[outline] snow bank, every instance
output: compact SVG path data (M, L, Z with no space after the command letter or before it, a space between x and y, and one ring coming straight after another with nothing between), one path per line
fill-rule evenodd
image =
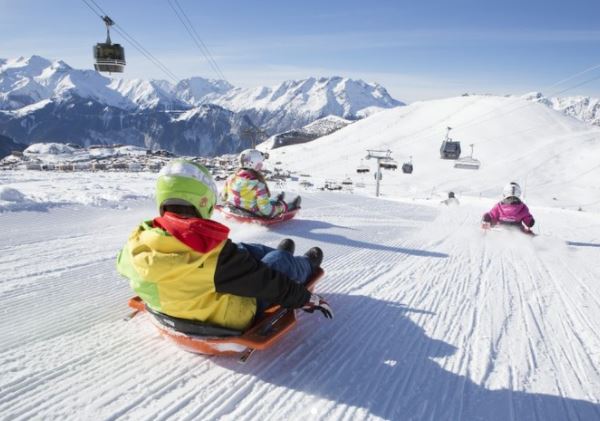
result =
M128 207L130 201L152 199L157 175L153 173L94 173L82 172L72 173L25 171L0 171L0 182L3 186L0 190L0 211L46 210L52 207L85 205L108 208L124 209Z

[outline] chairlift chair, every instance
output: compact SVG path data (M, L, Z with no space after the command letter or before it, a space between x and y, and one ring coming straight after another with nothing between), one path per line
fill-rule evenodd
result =
M107 31L107 38L105 43L98 43L94 46L93 51L95 61L94 66L95 70L101 72L118 73L122 73L126 64L124 49L120 44L114 44L111 42L109 28L115 23L109 16L103 16L102 18L105 23Z
M480 168L481 162L473 157L473 151L474 145L470 144L471 149L471 153L469 157L465 157L457 160L454 165L454 168L463 169L467 169L476 170Z
M440 148L440 155L441 159L460 159L461 150L460 141L454 141L449 137L449 133L452 127L448 127L445 139L444 139Z
M395 170L399 167L398 166L397 162L391 158L380 159L380 167L387 170Z
M365 173L371 172L370 171L370 167L364 164L363 163L361 159L361 164L357 167L356 172L360 174Z

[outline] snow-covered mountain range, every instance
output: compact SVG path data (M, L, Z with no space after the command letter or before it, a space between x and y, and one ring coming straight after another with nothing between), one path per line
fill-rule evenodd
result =
M540 92L534 92L523 95L523 98L531 101L540 103L550 107L564 114L594 125L600 126L600 99L584 96L562 97L564 98L554 97L546 97Z
M331 115L340 117L350 120L356 120L367 116L383 109L391 108L405 104L392 98L382 86L375 84L369 84L364 81L338 77L329 78L310 78L298 81L286 81L277 86L271 88L263 87L252 89L233 89L219 97L211 96L210 101L237 112L247 114L258 125L262 127L269 133L279 133L292 129L298 129L318 119Z
M108 144L117 142L153 148L159 148L182 154L209 154L235 152L251 143L245 134L256 125L270 135L302 127L318 119L331 115L355 120L383 109L404 104L392 98L383 87L358 80L336 77L284 82L278 86L249 89L236 88L225 81L195 77L179 81L176 85L161 80L119 79L106 77L94 71L75 69L62 61L52 61L39 56L32 56L28 58L0 59L0 132L18 142L29 144L42 141L69 142L85 145L100 143Z

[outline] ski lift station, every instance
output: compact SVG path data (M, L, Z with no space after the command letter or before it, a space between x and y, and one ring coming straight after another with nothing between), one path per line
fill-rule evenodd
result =
M445 139L444 139L440 148L440 157L443 159L459 159L461 152L461 147L459 141L453 141L449 136L450 131L452 127L447 127L447 131Z
M93 51L95 60L94 67L97 72L122 73L126 64L125 59L124 48L119 44L112 44L110 36L110 26L114 25L114 21L108 16L103 16L102 18L105 23L107 32L107 38L105 43L97 43L94 47Z

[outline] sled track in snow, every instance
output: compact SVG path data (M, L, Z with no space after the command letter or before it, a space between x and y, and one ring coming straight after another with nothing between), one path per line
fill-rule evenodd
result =
M428 207L333 193L306 194L305 207L296 220L268 229L232 224L233 234L274 245L286 235L295 238L298 252L316 244L324 249L326 277L316 286L335 309L334 321L299 312L299 326L269 350L255 353L244 366L234 359L197 356L178 349L160 337L142 314L125 323L129 285L114 272L115 254L135 224L152 213L152 204L144 204L127 211L95 209L57 209L31 217L28 213L2 214L0 221L10 227L28 222L30 229L2 245L0 295L5 312L0 322L3 338L0 347L0 414L7 419L155 419L160 420L233 419L237 420L278 419L366 420L370 419L501 420L581 420L600 419L600 331L598 327L600 295L599 266L588 264L595 249L572 250L555 237L527 237L517 233L484 233L476 227L481 210L465 206L455 209Z

